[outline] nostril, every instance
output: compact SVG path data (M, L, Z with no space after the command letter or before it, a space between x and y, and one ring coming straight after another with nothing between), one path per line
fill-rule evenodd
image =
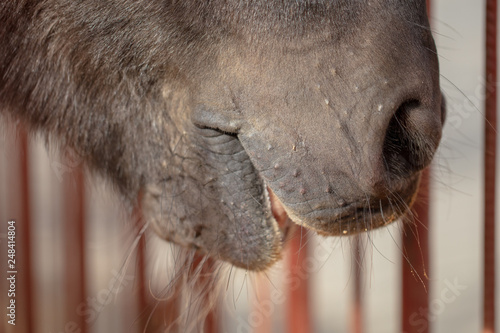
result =
M416 99L410 99L401 104L391 119L387 128L383 148L383 157L386 170L391 178L406 178L426 167L430 162L438 145L441 135L441 122L442 114L433 113L433 110L425 107Z

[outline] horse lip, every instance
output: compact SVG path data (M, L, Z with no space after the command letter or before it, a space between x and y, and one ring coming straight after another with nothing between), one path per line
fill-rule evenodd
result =
M377 207L360 205L358 206L354 206L344 209L332 219L326 219L322 220L319 216L318 220L322 226L327 226L324 231L319 229L320 234L325 232L331 235L350 235L369 231L391 223L398 217L392 212L390 212L388 206L384 207Z
M332 202L323 202L316 205L314 210L303 213L286 204L265 184L268 196L270 210L282 234L283 241L291 234L290 230L298 225L314 231L323 236L336 236L351 235L376 229L387 225L408 214L415 199L420 180L419 173L395 187L399 190L386 196L368 197L362 199L350 201L344 201L336 207Z
M377 200L378 206L369 203L365 201L359 201L345 204L341 207L319 209L302 216L289 216L286 212L284 206L270 188L267 188L271 205L271 211L283 235L283 241L290 234L289 230L296 225L301 225L309 229L315 230L318 234L326 236L336 236L351 235L372 230L389 224L404 214L405 212L398 214L396 209L391 205L390 200Z

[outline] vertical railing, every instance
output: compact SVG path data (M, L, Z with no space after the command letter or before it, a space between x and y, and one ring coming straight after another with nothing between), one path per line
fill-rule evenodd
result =
M428 279L430 265L429 248L429 234L430 222L429 218L430 204L430 191L429 186L431 167L427 167L422 174L418 195L413 210L413 215L408 218L412 219L403 225L402 236L403 251L402 266L402 316L401 321L402 331L406 333L428 333L430 330L428 317L429 299L429 277ZM430 21L431 11L431 0L427 0L427 13ZM425 322L424 326L414 324L415 316L418 315L419 320Z
M496 117L497 107L497 10L497 0L487 0L486 5L486 70L485 113L484 180L484 267L483 276L484 280L483 297L483 333L495 333L495 210L496 166L496 136L497 121Z
M362 243L362 235L357 235L353 237L352 254L352 260L351 266L353 270L353 294L351 316L351 333L361 333L364 331L363 318L363 286L362 282L364 277L363 272L364 265L363 254L364 249Z
M18 221L18 234L21 239L21 247L20 256L17 261L18 263L17 268L22 288L19 288L19 294L24 296L18 298L25 303L20 306L26 312L18 311L19 316L17 321L21 329L25 326L26 332L34 332L34 325L35 319L34 312L33 281L33 270L31 256L32 250L31 213L30 186L29 179L30 181L29 168L30 163L29 152L29 139L26 129L22 125L19 129L19 162L20 172L19 176L21 208Z
M64 207L63 218L64 234L64 244L65 254L64 258L65 290L65 312L64 319L73 321L79 332L84 333L88 332L87 324L83 317L76 315L75 309L86 299L86 286L87 282L86 265L85 232L85 197L84 176L83 171L80 167L76 167L67 178L63 179Z
M32 256L33 251L32 244L32 225L30 185L30 155L29 138L26 128L21 125L15 125L12 120L5 125L12 128L6 132L12 135L10 139L7 135L7 142L12 146L5 155L8 161L7 168L6 188L8 192L6 199L8 221L14 221L15 233L13 240L14 244L15 257L8 258L3 255L2 260L13 259L12 266L8 265L8 275L4 278L14 276L15 294L15 317L13 318L6 316L10 311L3 314L2 327L6 327L6 333L15 332L31 333L35 331L35 308L33 263ZM15 319L15 326L7 323L8 319ZM7 224L6 220L1 222Z
M310 309L309 272L304 270L306 260L308 256L308 239L307 230L299 227L291 238L288 245L289 257L288 265L290 272L290 281L296 282L293 288L288 288L287 309L287 325L289 333L304 333L313 332L311 324L310 313Z
M496 273L495 254L496 141L497 77L497 5L496 0L486 0L486 74L484 183L484 246L483 333L494 333L496 329L495 316L495 277ZM402 330L406 333L416 332L416 327L411 325L411 318L415 313L429 322L425 311L419 310L428 308L429 300L429 282L428 277L430 264L429 251L429 209L430 197L428 168L423 174L418 199L414 209L414 223L405 223L403 232L402 303ZM24 129L20 129L17 144L19 148L16 154L18 160L14 165L19 169L12 172L18 176L11 180L16 186L9 186L12 190L13 213L17 223L19 240L19 282L22 286L19 301L22 309L19 313L17 330L24 332L35 332L35 316L32 285L33 281L31 253L31 238L30 189L28 137ZM67 299L64 305L68 311L64 318L73 318L78 321L79 332L86 333L88 329L82 317L74 317L74 310L86 296L85 241L85 189L82 170L77 170L72 175L71 180L65 179L65 236L66 250L65 273ZM288 245L290 253L288 264L292 277L298 277L299 284L289 290L287 306L287 320L288 332L301 333L312 332L308 279L299 272L307 255L307 239L305 230L299 230ZM354 238L355 242L353 251L354 267L354 303L352 332L362 332L362 285L361 246L359 238ZM138 248L138 284L142 286L137 302L140 311L146 307L148 301L144 293L147 289L144 273L146 265L145 240L141 239ZM218 326L216 313L210 313L205 325L206 332L216 332ZM429 324L423 331L420 324L418 332L430 332ZM174 319L178 314L175 309L171 313ZM430 9L430 0L426 1Z
M137 253L136 279L137 289L136 305L138 310L139 315L137 320L139 329L146 329L147 322L146 317L148 306L148 293L149 289L146 280L146 260L147 256L146 249L146 237L143 232L144 224L142 213L142 193L140 193L137 199L137 203L132 214L132 218L135 224L135 228L137 235L136 237L140 237L138 244Z
M409 333L426 333L430 331L428 317L428 311L422 311L422 309L427 310L429 302L429 286L428 271L430 263L429 258L429 177L430 170L428 167L423 173L417 199L413 209L412 221L406 222L403 227L402 237L403 247L402 272L402 332ZM414 324L415 316L418 315L419 321L425 320L425 326Z

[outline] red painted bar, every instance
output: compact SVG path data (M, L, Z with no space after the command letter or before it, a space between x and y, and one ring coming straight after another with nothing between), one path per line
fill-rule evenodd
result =
M201 310L205 310L215 295L214 285L213 275L216 274L217 266L214 260L201 254L195 254L192 259L187 259L184 265L193 276L187 276L187 284L182 281L174 285L171 297L167 300L153 301L154 311L150 316L145 332L156 332L160 331L171 332L180 332L182 327L187 324L194 324L182 322L182 315L181 311L186 311L186 308L181 308L182 304L183 291L181 289L190 287L201 291L200 299L192 299L196 304L192 309ZM216 303L206 314L204 322L199 323L203 328L202 332L207 333L216 333L220 332L219 313L219 308ZM200 328L197 321L195 330L199 330ZM201 318L194 318L195 321ZM190 284L194 281L194 285Z
M253 284L256 290L255 295L253 301L253 311L256 316L248 316L248 324L250 325L245 327L248 331L249 326L252 326L252 331L256 333L271 333L273 332L272 328L273 324L272 317L273 313L272 308L269 307L270 302L272 302L270 295L270 282L268 276L264 274L259 274L256 278ZM240 332L245 330L240 328Z
M33 305L33 281L31 251L31 213L30 209L31 205L30 197L29 174L29 141L27 132L24 127L19 127L19 147L20 169L21 211L19 216L18 225L16 226L17 234L21 239L21 248L20 257L17 258L18 265L18 274L22 288L21 295L25 295L20 299L26 303L20 308L27 313L18 316L18 323L25 326L28 332L33 332L35 319ZM28 322L21 322L27 319Z
M64 318L66 322L70 321L75 322L79 333L87 333L88 329L85 317L76 315L76 310L81 303L85 301L86 297L86 281L85 228L85 197L84 176L83 172L79 167L75 167L63 181L64 197L64 217L63 224L65 229L64 236L65 261L64 265L65 283L65 314Z
M289 286L287 302L287 324L289 333L304 333L313 332L311 324L310 312L309 289L309 273L306 268L305 261L308 256L308 238L306 228L298 227L287 245L289 253L288 260L288 265L290 272L290 281L295 282Z
M483 333L495 333L495 219L496 152L497 104L497 0L487 0L486 5L486 84L485 117L484 180L484 271L483 320Z
M197 253L192 261L190 269L192 274L200 273L196 281L198 283L198 287L205 293L200 296L205 298L201 302L207 305L210 304L210 300L214 297L213 282L213 276L215 273L217 265L213 259ZM216 303L206 315L203 325L203 333L219 333L218 307Z
M132 218L135 224L137 234L140 238L138 243L137 254L136 282L138 286L137 304L137 308L139 313L138 319L139 325L139 329L143 330L146 326L146 319L145 312L148 307L148 299L147 294L149 290L146 280L146 239L144 234L140 235L144 226L144 221L142 217L142 193L138 196L138 201L132 214Z
M363 294L362 287L363 271L364 263L362 259L362 254L363 248L361 235L357 235L353 237L352 252L352 264L353 274L354 288L353 301L351 313L351 333L361 333L364 331L363 312Z
M205 320L204 327L204 333L217 333L219 332L218 327L218 319L216 311L218 309L212 309L214 310L210 311Z
M7 220L1 222L5 224L5 232L9 226L13 226L15 230L14 247L9 249L15 250L15 257L11 258L3 257L7 265L7 259L15 259L13 266L5 267L14 273L8 273L8 276L15 275L15 298L10 298L15 300L15 318L7 317L7 313L4 314L3 328L6 333L28 332L34 332L35 317L34 296L34 284L32 262L32 221L30 191L30 171L29 140L27 132L23 126L12 121L6 125L13 129L6 131L6 135L8 151L7 160L7 170L6 188L8 192L6 197L7 209ZM15 319L15 325L8 324L7 320ZM2 274L3 279L8 277ZM11 225L8 221L14 221Z
M431 171L431 167L427 167L423 172L417 198L413 210L414 215L411 221L405 223L403 227L402 236L403 249L402 268L402 316L401 321L402 327L402 331L406 333L428 333L430 330L430 324L428 319L429 297L429 271L430 267L429 244L429 232L430 222L429 217L430 203L429 176ZM431 17L431 0L426 0L428 17Z
M207 289L207 293L204 295L206 304L210 304L210 299L214 297L213 290L211 290L212 284L211 285L213 274L215 274L215 262L210 258L203 260L203 256L196 256L194 265L193 270L197 266L201 264L203 265L199 279L202 288ZM217 304L209 311L205 319L204 325L204 333L216 333L220 332L220 327L218 314L219 312L219 308Z
M406 333L426 333L430 331L427 311L429 302L429 271L430 265L429 252L429 176L430 171L428 167L423 173L417 199L413 209L414 220L405 222L403 229L402 290L402 331Z

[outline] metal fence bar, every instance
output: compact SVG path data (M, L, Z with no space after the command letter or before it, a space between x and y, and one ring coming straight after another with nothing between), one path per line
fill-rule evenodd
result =
M218 313L215 311L218 309L214 309L208 314L204 324L204 333L218 333L219 331Z
M148 285L146 279L146 236L140 233L144 227L144 221L142 217L142 193L140 193L138 197L138 201L132 213L132 218L135 224L135 228L138 236L140 235L137 252L137 263L135 277L136 275L136 282L138 286L137 291L136 303L139 315L138 318L138 331L146 328L146 309L148 309Z
M495 332L495 198L496 176L496 130L497 91L496 87L497 81L497 0L487 0L486 5L486 72L485 127L484 170L484 270L483 329L483 333L491 333Z
M31 257L32 246L31 239L31 207L29 178L29 166L30 162L29 155L29 138L26 130L23 126L19 126L19 154L20 172L19 177L20 189L21 209L19 217L18 232L21 239L21 247L20 258L16 261L20 264L17 265L19 273L22 289L18 290L25 296L19 298L26 303L21 307L26 314L19 313L18 323L25 327L27 332L34 332L34 325L35 319L34 315L32 262ZM28 322L21 322L26 319ZM23 314L25 317L23 320Z
M84 333L88 332L88 327L86 322L82 316L77 316L75 311L81 303L85 301L86 295L87 276L86 271L85 230L85 196L84 175L82 169L78 167L73 170L70 177L63 180L64 200L64 246L65 252L64 265L65 287L65 320L70 320L79 332Z
M351 333L361 333L364 331L363 316L363 293L362 286L364 262L362 253L364 252L363 244L361 235L356 235L353 239L352 260L352 264L351 266L353 270L354 282L351 319Z
M254 318L249 316L249 322L252 326L251 331L247 328L248 333L254 332L257 333L273 333L273 317L272 319L273 310L270 306L271 302L271 289L272 287L269 278L267 274L259 274L256 278L254 283L255 291L252 304L254 313L259 315ZM239 330L245 332L242 328Z
M199 288L205 291L202 295L203 298L202 303L209 305L211 299L214 295L213 285L213 281L211 277L216 273L216 263L212 258L197 254L194 259L191 269L193 272L199 269L198 267L201 265L200 274L197 279L199 284ZM219 308L217 302L210 310L207 315L203 324L203 333L216 333L220 331L218 316Z
M429 187L431 167L427 167L423 172L417 198L413 210L412 221L405 223L403 227L402 238L403 247L402 272L402 316L401 321L402 331L406 333L418 332L421 333L428 333L430 330L428 317L429 299L429 284L428 271L430 267L429 244L429 231L430 221L429 217L430 203L430 191ZM427 14L430 20L432 4L431 0L426 0ZM416 317L419 321L416 326Z
M430 265L429 258L429 177L430 170L428 167L423 173L416 203L414 205L412 221L406 222L403 227L403 236L402 285L402 332L409 333L425 333L429 332L428 308L429 300L429 287L428 270ZM416 326L416 318L418 318L419 324Z
M287 324L289 333L303 333L314 332L311 323L310 312L311 308L310 303L309 272L305 269L306 265L305 261L308 256L308 237L306 229L299 227L289 241L289 260L288 265L290 272L290 281L294 281L293 285L288 286L287 311Z

